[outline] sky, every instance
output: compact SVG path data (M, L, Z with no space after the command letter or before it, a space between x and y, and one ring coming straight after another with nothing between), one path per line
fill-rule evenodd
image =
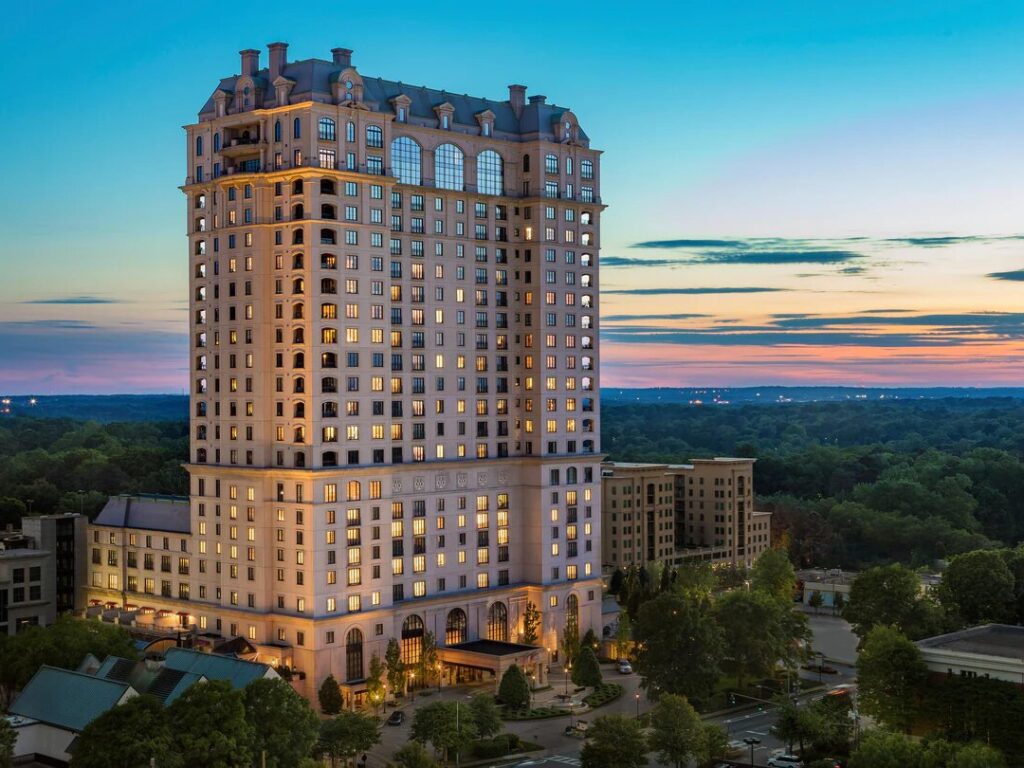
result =
M622 4L521 2L512 15L506 6L454 2L324 5L116 2L35 2L6 9L0 36L5 62L0 141L6 147L0 207L0 394L179 392L187 385L187 272L184 131L221 77L238 72L238 50L288 41L290 58L329 57L332 46L354 48L353 62L362 73L500 99L513 81L572 109L602 156L602 386L723 386L794 384L1007 386L1022 383L1024 336L1024 2L917 1L840 3L784 0Z

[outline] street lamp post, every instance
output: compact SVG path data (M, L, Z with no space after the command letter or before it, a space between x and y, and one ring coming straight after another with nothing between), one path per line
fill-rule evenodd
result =
M750 764L751 768L755 767L754 766L754 754L755 746L761 743L760 739L752 737L748 737L743 739L744 743L748 745L750 750Z
M410 683L409 687L411 696L411 702L415 702L415 687L414 689L415 681L415 672L410 672L409 675Z
M823 668L825 656L822 652L817 652L816 655L818 658L818 662L819 684L822 684L823 680L822 678L823 672Z
M636 719L639 720L639 716L640 714L639 710L640 700L640 693L636 692L634 695L636 708Z
M568 685L569 677L571 669L571 663L567 661L565 667L565 689L564 691L567 698L568 696Z

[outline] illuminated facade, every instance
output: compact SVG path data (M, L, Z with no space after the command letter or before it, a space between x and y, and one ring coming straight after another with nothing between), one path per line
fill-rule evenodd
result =
M351 63L351 50L334 48L332 60L287 61L287 45L269 45L269 66L261 69L257 50L241 53L241 74L222 79L186 133L191 335L191 494L187 506L167 499L169 530L157 535L113 511L93 526L92 603L131 604L143 620L249 639L261 655L303 671L308 696L330 672L357 698L371 658L394 636L411 662L428 630L443 648L476 639L517 642L527 601L542 611L541 646L552 650L571 615L583 629L600 624L600 487L598 364L599 157L571 111L510 85L507 100L494 101L362 76ZM104 551L117 547L136 550L130 568ZM169 557L169 572L145 572L147 551L152 569Z

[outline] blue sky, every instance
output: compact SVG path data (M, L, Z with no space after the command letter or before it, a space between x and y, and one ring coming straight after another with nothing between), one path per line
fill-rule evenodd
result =
M182 125L191 121L220 76L237 72L239 49L286 40L291 58L324 57L337 45L355 49L354 64L364 73L502 99L511 81L573 108L603 156L603 258L649 262L642 268L606 266L604 308L605 322L604 385L679 385L779 383L1014 384L1023 359L1020 281L988 276L1024 269L1024 230L1024 3L933 2L686 2L669 4L527 3L518 6L514 24L504 6L452 3L331 6L252 2L224 6L196 3L30 3L7 10L0 36L7 64L0 138L7 147L0 224L0 391L32 393L79 391L176 391L186 384L184 199L177 189L185 174ZM730 240L730 248L685 246L637 247L640 242ZM895 309L915 322L834 323L835 317L893 318ZM807 252L855 251L853 259L808 262ZM964 238L939 245L914 239L926 234ZM778 325L791 314L818 319L816 323ZM655 297L637 292L670 285L678 292ZM1000 313L995 323L977 322L986 311Z

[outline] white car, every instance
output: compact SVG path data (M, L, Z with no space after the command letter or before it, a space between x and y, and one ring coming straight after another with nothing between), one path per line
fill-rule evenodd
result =
M771 768L803 768L804 764L798 757L788 754L778 754L768 758L767 765Z
M618 670L620 674L631 674L633 671L631 664L628 660L620 660L618 663Z

